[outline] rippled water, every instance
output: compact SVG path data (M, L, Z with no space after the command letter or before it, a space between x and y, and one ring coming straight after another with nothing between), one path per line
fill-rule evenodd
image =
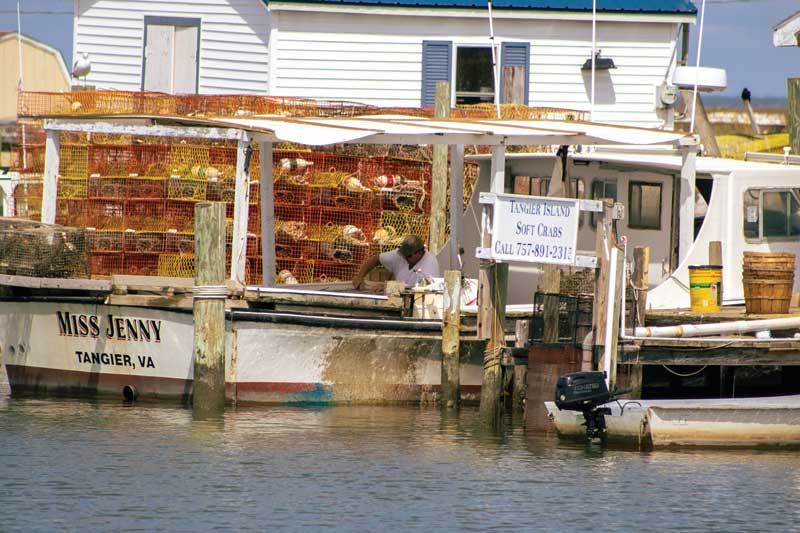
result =
M0 396L0 531L59 530L256 530L322 528L363 531L408 529L608 531L677 530L710 531L796 530L800 521L800 452L783 450L761 451L661 451L603 450L527 434L519 422L509 422L500 430L484 429L474 409L444 418L438 410L407 407L265 408L230 409L220 421L194 421L190 410L174 407L63 400L19 399Z

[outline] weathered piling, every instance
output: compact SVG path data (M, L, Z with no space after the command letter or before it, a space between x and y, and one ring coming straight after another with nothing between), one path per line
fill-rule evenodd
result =
M442 408L451 408L458 407L460 396L460 313L461 291L461 271L455 270L446 270L445 275L444 308L442 342L442 352L441 383L442 391L441 402Z
M634 291L635 309L635 324L629 324L630 327L645 326L645 319L648 289L649 285L649 266L650 248L647 246L635 246L633 253L634 262L632 276L632 283Z
M437 254L443 246L445 241L448 171L448 145L436 144L433 147L431 197L431 207L429 249L433 254ZM450 90L450 83L440 80L436 85L435 118L445 118L449 116Z
M194 381L192 402L194 414L211 415L222 413L225 405L225 300L227 292L225 282L225 204L220 202L201 202L195 205L195 285L193 289L194 335Z
M527 360L524 364L515 364L514 369L512 405L514 410L523 410L525 403L527 384ZM515 347L518 348L528 349L530 336L531 320L517 320L515 327Z
M502 371L500 359L500 353L505 344L505 335L504 326L507 295L508 263L487 262L482 263L479 275L479 288L482 292L480 315L480 321L488 326L489 337L486 343L480 405L480 412L486 419L494 419L499 411L502 377Z

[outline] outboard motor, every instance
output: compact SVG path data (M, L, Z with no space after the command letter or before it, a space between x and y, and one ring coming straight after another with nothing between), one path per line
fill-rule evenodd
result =
M604 444L607 438L605 415L611 415L611 409L602 405L616 400L616 394L609 392L606 384L604 372L591 371L593 372L576 372L563 375L558 378L555 391L555 404L560 410L578 411L582 412L585 422L587 439L591 441L598 438Z

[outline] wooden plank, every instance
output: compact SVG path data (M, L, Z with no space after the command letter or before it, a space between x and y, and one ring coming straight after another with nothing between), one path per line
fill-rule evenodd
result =
M260 171L260 183L261 217L260 224L262 237L261 241L262 247L261 251L262 257L262 284L266 286L271 287L275 285L277 272L275 248L275 219L274 196L273 165L273 144L262 141L259 145Z
M454 269L462 269L461 253L463 255L462 242L463 199L464 191L463 185L464 171L464 145L451 145L450 161L450 267Z
M525 85L525 67L520 65L515 66L508 66L503 68L503 96L501 102L519 104L524 104L525 100L525 92L527 88Z
M0 285L24 288L47 289L54 289L77 290L99 292L110 292L112 288L112 283L108 280L76 279L46 278L0 274Z
M431 211L428 248L435 256L444 247L446 223L448 146L438 144L433 146L432 175L431 204ZM449 117L450 87L449 82L440 81L436 82L435 118L445 118Z
M693 91L689 89L682 89L681 96L687 104L687 113L692 114L692 106L696 101L696 108L694 113L695 121L695 131L699 136L704 148L704 155L712 157L720 157L721 153L717 143L713 127L705 110L700 93L694 98Z
M620 352L618 364L651 365L698 365L748 366L757 365L792 366L800 365L800 344L794 342L780 343L781 346L765 347L763 343L756 343L751 341L710 343L706 341L700 341L693 343L671 343L667 341L659 341L659 344L648 343L641 345L638 352Z
M60 155L60 132L52 130L47 130L47 134L45 148L45 156L41 216L42 223L49 224L55 224L56 220L57 182L59 173Z
M247 301L305 306L311 306L346 309L359 309L391 311L399 313L403 305L394 300L384 299L377 300L352 297L331 296L281 293L258 293L254 291L247 291L246 296Z

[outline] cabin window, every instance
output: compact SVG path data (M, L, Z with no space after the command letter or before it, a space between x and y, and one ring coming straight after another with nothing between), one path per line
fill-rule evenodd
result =
M752 241L789 239L796 240L800 235L800 189L750 189L744 192L743 205L743 229L745 238Z
M657 230L661 229L661 199L662 185L659 183L637 182L630 182L629 187L628 204L629 221L627 227L635 229L653 229Z
M615 180L601 178L593 180L591 186L591 199L596 200L608 199L617 200L617 185ZM597 220L601 213L592 212L591 215L591 226L595 229L597 226Z
M547 196L549 186L551 179L549 176L545 177L525 176L514 176L513 185L513 194L540 196ZM571 183L572 197L580 199L585 197L585 184L583 178L569 178Z
M464 105L486 103L493 103L495 98L494 85L494 76L492 68L492 52L490 47L459 46L456 51L455 88L455 95L456 105Z
M513 194L540 196L546 196L550 181L550 177L522 176L514 176Z

